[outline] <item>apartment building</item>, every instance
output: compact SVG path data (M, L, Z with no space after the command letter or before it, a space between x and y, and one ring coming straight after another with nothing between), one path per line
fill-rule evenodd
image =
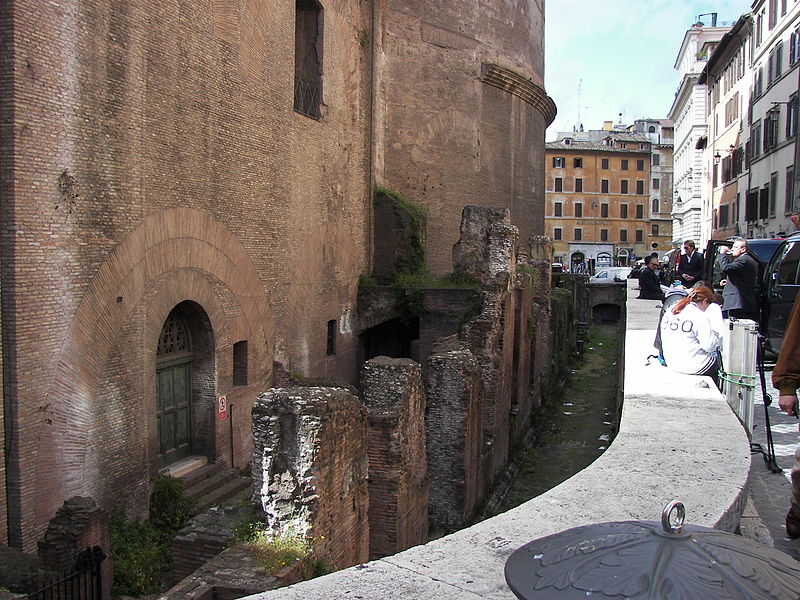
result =
M644 135L651 140L651 165L649 213L650 243L651 250L662 251L671 248L672 236L673 169L674 127L672 122L668 119L637 119L629 129L638 134Z
M711 175L704 178L703 198L711 201L710 235L714 240L742 234L743 201L748 189L748 172L746 168L746 156L748 148L747 120L750 97L749 56L753 19L748 12L741 17L723 37L712 54L698 80L698 84L706 86L706 116L708 135L703 141L703 172Z
M752 25L749 44L751 98L744 130L747 134L746 153L748 170L743 213L740 217L739 228L744 236L754 238L779 237L795 230L789 217L800 209L800 203L797 198L795 169L797 148L798 86L800 55L800 2L796 0L756 0L752 6Z
M679 86L668 116L674 123L675 132L674 151L674 199L672 213L674 242L679 243L686 239L693 239L700 245L705 244L711 233L710 223L711 213L711 199L703 197L704 183L710 176L703 163L703 152L708 140L708 131L706 103L706 86L699 83L700 77L717 44L731 27L716 27L716 13L712 19L712 26L707 27L702 23L695 23L685 34L673 68L679 71Z
M628 264L647 253L661 236L653 236L649 216L651 167L653 142L648 136L630 131L622 124L611 127L611 122L606 122L605 129L559 133L555 141L546 144L546 203L545 230L554 242L554 261L571 265L588 264L590 268L615 264Z

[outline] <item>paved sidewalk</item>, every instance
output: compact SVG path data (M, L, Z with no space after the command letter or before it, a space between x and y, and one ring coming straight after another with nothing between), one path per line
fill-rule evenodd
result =
M753 453L749 477L750 497L761 521L768 531L775 548L788 554L800 561L800 539L792 540L786 536L784 521L789 507L790 490L789 471L792 465L795 449L800 443L800 434L798 430L798 419L789 416L778 408L778 392L771 384L771 366L767 365L766 377L767 390L772 399L768 412L774 444L777 464L783 469L783 473L773 473L767 468L762 456ZM762 389L757 379L753 441L767 448L767 439ZM768 544L768 540L758 539Z

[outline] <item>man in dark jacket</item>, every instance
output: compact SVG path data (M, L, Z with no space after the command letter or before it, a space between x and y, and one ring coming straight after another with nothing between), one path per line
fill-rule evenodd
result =
M697 281L702 279L704 267L704 259L696 250L693 240L685 240L683 248L685 253L681 255L678 263L677 270L678 278L685 287L691 287L695 285Z
M759 321L759 308L755 290L755 286L758 273L758 264L754 258L747 253L747 241L742 238L735 238L731 250L726 246L721 246L718 262L722 272L723 280L723 316Z
M639 276L640 295L636 298L643 299L664 300L664 294L661 289L659 279L656 271L659 266L659 261L657 257L650 256L646 268L643 268Z

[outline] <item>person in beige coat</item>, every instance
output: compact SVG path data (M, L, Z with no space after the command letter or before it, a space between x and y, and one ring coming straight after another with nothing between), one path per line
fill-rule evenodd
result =
M797 390L800 385L800 302L795 302L785 333L783 342L777 362L772 374L773 385L779 390L779 407L790 415L798 416L798 403ZM795 451L794 465L791 470L791 502L789 511L786 517L786 527L787 535L792 538L800 538L800 446Z

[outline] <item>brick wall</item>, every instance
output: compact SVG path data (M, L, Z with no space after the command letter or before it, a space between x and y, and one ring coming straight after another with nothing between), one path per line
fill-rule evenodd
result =
M428 266L438 274L451 271L451 248L458 239L462 206L469 204L480 204L511 209L511 222L519 228L523 238L543 232L544 156L540 143L549 117L528 95L518 93L524 82L543 97L543 2L516 0L496 4L472 0L456 4L425 0L412 5L376 2L378 30L375 41L381 59L376 64L376 84L389 92L376 99L376 133L379 143L375 161L376 182L428 207ZM481 72L485 64L502 64L519 77L517 85L502 89L486 81Z
M255 447L252 464L254 488L254 503L262 512L269 530L277 534L291 533L308 536L316 542L315 549L329 566L338 569L367 561L369 552L368 511L369 502L366 413L359 399L343 388L308 387L304 388L273 388L259 395L253 410L252 424Z
M432 529L452 530L461 527L473 517L484 494L481 460L483 441L484 404L478 362L475 356L455 336L442 340L429 357L425 380L428 403L426 414L428 466L430 482L429 516Z
M257 392L269 387L273 358L295 373L356 378L357 337L348 318L354 308L358 275L366 270L369 249L367 221L370 205L367 128L369 50L358 44L358 35L370 24L367 3L342 2L325 6L323 117L318 121L293 112L294 1L186 3L175 0L94 0L51 3L23 0L2 11L4 48L13 43L13 51L2 53L3 139L4 172L2 209L3 291L3 339L14 343L13 386L7 385L3 401L14 407L9 450L10 544L31 549L62 501L72 495L93 496L104 509L119 504L141 514L158 461L155 418L155 345L166 315L179 302L192 301L205 315L211 352L203 356L218 367L196 385L197 449L214 460L244 465L252 449L248 414ZM232 385L232 344L244 340L250 344L248 385ZM234 405L233 455L228 421L214 421L212 401L222 394ZM336 353L326 353L326 323L337 321Z
M419 364L411 360L377 357L366 362L362 370L361 385L364 402L368 412L369 502L370 560L393 554L412 546L426 542L428 534L428 486L425 419L425 396Z

